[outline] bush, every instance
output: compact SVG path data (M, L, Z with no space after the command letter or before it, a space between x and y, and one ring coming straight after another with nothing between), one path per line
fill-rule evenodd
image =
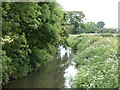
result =
M116 36L116 37L120 37L120 34L119 34L117 35Z
M53 58L51 55L51 54L48 53L46 49L34 49L33 48L32 53L30 57L31 57L30 63L31 61L31 66L33 70L37 70L42 64L46 64L45 63Z
M114 35L110 33L104 33L102 34L101 35L101 36L106 37L114 37Z
M12 59L11 63L8 64L11 65L13 68L14 66L12 74L10 76L11 78L15 78L15 79L20 77L25 76L29 73L27 72L30 72L30 65L29 61L30 63L29 55L31 52L31 51L27 42L26 37L25 39L25 34L21 34L23 35L15 35L11 37L13 40L12 42L5 42L3 45L3 50L7 51L6 52L6 55L10 58Z
M10 64L12 60L12 59L7 56L5 51L4 50L0 50L0 56L2 56L2 65L1 69L2 67L2 72L0 74L2 74L2 79L3 85L9 82L9 76L10 76L12 72L12 68L13 68Z

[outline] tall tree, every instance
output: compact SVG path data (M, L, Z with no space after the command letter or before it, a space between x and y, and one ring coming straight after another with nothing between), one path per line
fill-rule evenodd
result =
M84 25L82 24L85 17L84 13L80 11L69 11L67 12L68 14L68 21L67 21L69 24L74 26L73 30L72 31L73 34L76 34L78 32L79 28L80 28Z
M104 29L105 23L103 21L99 21L97 24L97 26L100 30L100 32L103 32L103 27Z
M85 32L88 33L93 33L98 32L98 28L95 22L89 22L85 23Z
M5 69L8 71L3 71L3 78L4 83L7 83L9 79L9 77L15 78L23 76L26 76L28 73L37 69L49 59L51 59L53 54L54 56L56 53L57 48L56 47L60 44L62 44L66 42L66 38L68 37L65 32L65 30L61 27L63 19L63 12L62 10L57 3L58 2L3 2L2 5L2 29L3 33L2 35L3 43L2 41L3 46L2 50L6 52L4 53L3 51L4 56L6 56L2 58L7 58L10 60L7 63L5 59L2 59L4 63L4 67L2 68L9 67L11 68L9 69ZM10 71L9 70L13 71L10 73L9 74Z

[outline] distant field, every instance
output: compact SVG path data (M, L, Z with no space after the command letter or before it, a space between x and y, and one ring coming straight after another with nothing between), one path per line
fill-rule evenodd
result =
M80 34L70 34L70 38L74 38L80 36L100 36L102 34L100 33L84 33ZM119 35L117 34L111 34L114 36Z

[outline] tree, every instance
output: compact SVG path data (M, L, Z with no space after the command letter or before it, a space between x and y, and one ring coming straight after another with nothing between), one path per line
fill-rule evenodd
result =
M100 30L100 32L103 32L103 27L104 29L105 23L103 21L99 21L97 24L97 26Z
M4 57L2 59L5 64L3 68L8 67L10 67L10 69L9 69L8 68L6 72L4 68L3 75L7 76L4 76L3 77L4 84L8 82L9 78L9 77L16 78L26 76L29 72L34 71L37 69L48 60L51 60L53 55L55 55L56 54L57 46L66 42L66 39L68 36L64 29L60 26L62 26L63 16L63 12L62 10L56 2L3 2L2 5L2 41L3 39L2 46L2 50L5 51ZM11 62L5 62L4 58L6 58ZM11 72L8 70L11 70L13 72L9 73L7 72Z
M115 28L106 28L102 31L104 31L104 33L118 33L117 29Z
M95 22L89 22L85 23L85 32L88 33L93 33L98 32L98 28Z
M74 26L73 30L70 32L74 34L78 33L79 29L83 24L82 25L83 21L83 20L85 17L84 13L80 11L69 11L67 12L68 16L68 21L67 21L69 24Z

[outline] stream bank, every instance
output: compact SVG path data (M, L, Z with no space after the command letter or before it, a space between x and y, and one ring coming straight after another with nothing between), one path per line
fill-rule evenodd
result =
M71 83L70 83L71 78L74 78L77 72L76 67L75 69L75 64L73 60L74 58L74 54L71 49L72 48L68 47L65 49L62 45L60 46L59 46L58 50L58 54L57 54L55 59L53 60L52 60L42 67L35 72L34 72L30 74L26 77L21 79L16 80L12 80L9 84L5 85L4 89L5 88L71 88Z

